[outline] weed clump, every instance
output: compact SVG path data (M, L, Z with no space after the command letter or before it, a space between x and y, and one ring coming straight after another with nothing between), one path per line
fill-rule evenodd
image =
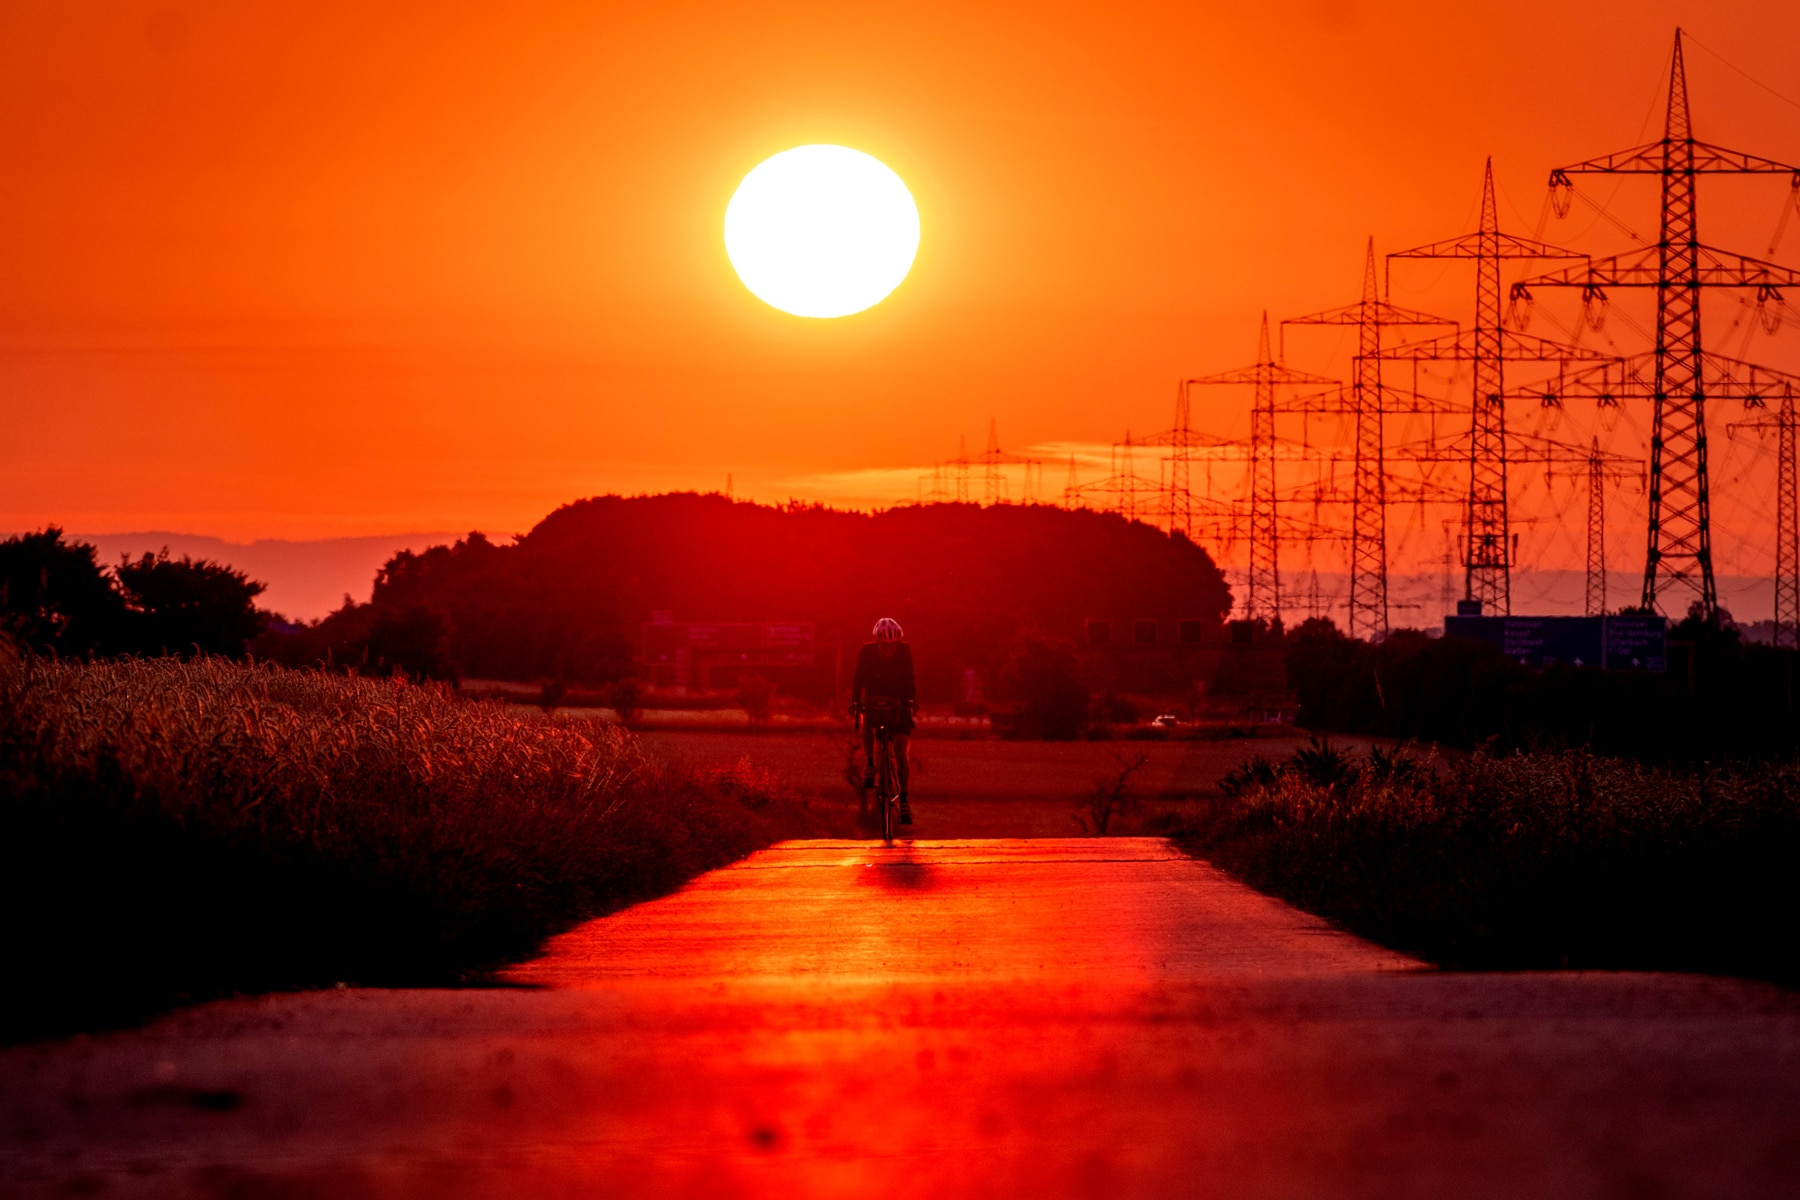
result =
M350 983L400 985L459 983L529 953L545 936L610 908L668 891L693 875L812 826L806 808L774 778L750 769L690 774L652 763L623 730L458 699L447 688L204 659L66 663L0 653L0 895L6 907L3 955L24 974L0 1001L0 1036L14 1037L131 1019L172 1003L230 993Z
M1800 945L1791 934L1800 915L1800 878L1790 866L1800 852L1800 771L1790 764L1680 773L1576 751L1473 757L1450 765L1386 749L1355 757L1317 740L1284 763L1250 759L1220 783L1225 798L1174 834L1187 846L1247 882L1374 940L1445 966L1472 969L1578 968L1688 970L1800 980Z
M1094 779L1092 793L1077 801L1074 819L1084 833L1093 836L1108 836L1113 818L1135 814L1140 806L1137 797L1130 791L1132 778L1149 763L1148 755L1140 753L1134 756L1114 755L1118 770Z

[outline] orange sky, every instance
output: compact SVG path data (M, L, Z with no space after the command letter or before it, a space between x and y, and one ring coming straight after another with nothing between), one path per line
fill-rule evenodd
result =
M1677 22L1738 67L1800 98L1800 6L1771 3L1190 3L1182 5L666 3L310 3L14 4L0 8L0 371L8 431L0 441L0 528L177 529L243 539L457 528L524 530L556 504L586 493L735 485L741 496L871 499L998 421L1008 446L1091 441L1167 426L1174 380L1247 362L1260 309L1288 315L1352 300L1366 236L1388 251L1469 230L1484 154L1496 156L1504 225L1532 233L1548 167L1644 141ZM849 319L810 322L763 307L733 277L719 238L723 208L740 176L770 152L822 140L875 153L905 177L920 203L924 237L913 275L884 305ZM1697 46L1688 60L1701 136L1780 159L1800 161L1800 113ZM1763 181L1707 191L1706 239L1760 254L1786 188ZM1467 316L1470 268L1418 265L1396 275L1395 301ZM1625 248L1615 229L1577 218L1542 232L1599 251ZM1653 230L1653 185L1629 182L1619 210ZM1242 429L1241 399L1222 399L1202 424ZM1341 372L1321 334L1295 365ZM1792 366L1800 332L1787 330L1763 357ZM1618 535L1620 564L1642 560L1636 530Z

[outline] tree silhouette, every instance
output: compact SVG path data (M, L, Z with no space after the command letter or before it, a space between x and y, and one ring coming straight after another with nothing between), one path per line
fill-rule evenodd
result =
M189 655L201 653L242 656L249 641L262 631L268 616L256 609L255 600L267 586L228 566L185 556L171 560L166 549L156 554L146 553L136 560L124 558L115 572L127 609L127 644L139 653Z
M0 541L0 628L24 645L43 653L71 656L111 653L122 646L126 613L124 602L99 564L95 546L64 541L62 529L52 525L41 532L27 533Z

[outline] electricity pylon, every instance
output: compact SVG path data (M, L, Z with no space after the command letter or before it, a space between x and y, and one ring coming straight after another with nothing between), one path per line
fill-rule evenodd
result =
M1246 385L1253 387L1249 452L1249 525L1250 561L1245 610L1246 617L1273 622L1280 618L1279 540L1275 416L1279 408L1278 393L1282 388L1308 387L1342 389L1338 381L1288 368L1274 359L1271 350L1268 314L1263 312L1256 361L1251 366L1184 381L1180 391L1180 413L1186 417L1188 389L1195 386Z
M995 417L990 417L990 426L986 448L978 460L981 464L984 483L984 503L991 505L1006 502L1004 466L1010 465L1022 467L1023 478L1020 501L1028 504L1037 498L1033 484L1034 474L1041 475L1042 462L1034 457L1005 452L1000 448Z
M1634 460L1604 452L1600 449L1598 437L1594 437L1585 460L1588 508L1584 602L1584 614L1591 616L1604 615L1608 608L1605 539L1605 491L1609 479L1641 478L1642 464Z
M1588 484L1588 511L1584 600L1584 613L1589 616L1603 615L1607 608L1607 587L1605 553L1605 481L1597 436L1594 437L1589 463Z
M1704 619L1716 619L1717 595L1712 554L1705 407L1707 399L1736 398L1756 403L1782 373L1708 353L1703 349L1700 301L1703 288L1754 288L1760 296L1778 295L1777 288L1800 286L1800 271L1706 246L1698 239L1697 178L1704 174L1784 174L1800 189L1800 168L1697 141L1692 131L1680 29L1676 31L1663 137L1660 141L1554 170L1549 179L1557 214L1566 213L1573 186L1569 177L1578 174L1645 174L1661 178L1660 236L1656 246L1546 275L1514 286L1515 297L1529 297L1531 287L1581 287L1586 302L1604 301L1607 287L1653 287L1657 306L1654 348L1647 354L1626 360L1616 376L1610 367L1592 368L1557 382L1552 401L1580 395L1608 402L1627 396L1653 400L1648 532L1642 604L1653 609L1667 587L1691 589Z
M1140 503L1139 496L1144 493L1154 494L1160 490L1159 482L1138 476L1135 469L1135 449L1138 444L1128 430L1124 441L1112 445L1109 474L1101 479L1078 485L1072 484L1065 489L1065 506L1070 507L1094 507L1114 513L1131 521L1141 520L1150 506Z
M1166 478L1161 482L1169 533L1178 533L1194 541L1194 506L1191 489L1192 450L1197 446L1215 446L1220 440L1195 433L1191 426L1191 404L1185 385L1177 384L1174 426L1170 430L1140 440L1138 444L1165 445L1169 447ZM1128 434L1126 448L1128 464L1131 441Z
M1776 533L1774 594L1774 645L1800 649L1800 497L1797 493L1796 434L1799 426L1793 389L1782 392L1775 414L1730 425L1729 432L1747 429L1760 433L1774 432L1777 438Z
M1349 630L1353 637L1384 638L1388 629L1386 526L1386 481L1383 446L1382 329L1391 326L1456 326L1457 322L1394 306L1381 298L1377 286L1373 238L1368 243L1361 299L1355 303L1283 321L1281 325L1357 326L1359 335L1351 393L1355 419L1354 484L1351 532Z
M1473 386L1468 453L1469 480L1465 514L1465 599L1480 601L1485 612L1503 615L1510 612L1510 532L1508 512L1504 365L1507 357L1544 358L1542 339L1512 335L1502 328L1500 264L1505 259L1563 259L1587 257L1538 241L1503 233L1499 230L1491 156L1485 166L1477 231L1389 255L1389 259L1472 259L1476 264L1475 323L1466 333L1388 352L1387 358L1455 358L1472 363ZM1557 357L1600 357L1560 347Z
M1003 467L1010 465L1023 467L1021 502L1030 503L1037 499L1042 483L1042 462L1035 458L1002 451L999 444L996 420L991 417L986 450L972 458L967 451L966 435L960 438L958 456L950 461L955 486L954 497L957 503L970 503L973 497L971 478L978 473L982 482L981 503L989 506L1007 502L1006 483ZM935 465L929 476L920 476L919 485L923 495L948 500L950 495L943 482L943 463ZM1071 480L1074 467L1071 460Z

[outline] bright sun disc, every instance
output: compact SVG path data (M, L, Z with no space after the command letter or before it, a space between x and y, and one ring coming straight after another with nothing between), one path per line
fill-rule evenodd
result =
M746 287L767 304L794 315L819 318L841 317L878 304L905 279L914 260L920 237L919 215L912 196L899 176L873 156L841 146L819 144L796 147L765 160L744 177L726 209L724 232L728 258Z

